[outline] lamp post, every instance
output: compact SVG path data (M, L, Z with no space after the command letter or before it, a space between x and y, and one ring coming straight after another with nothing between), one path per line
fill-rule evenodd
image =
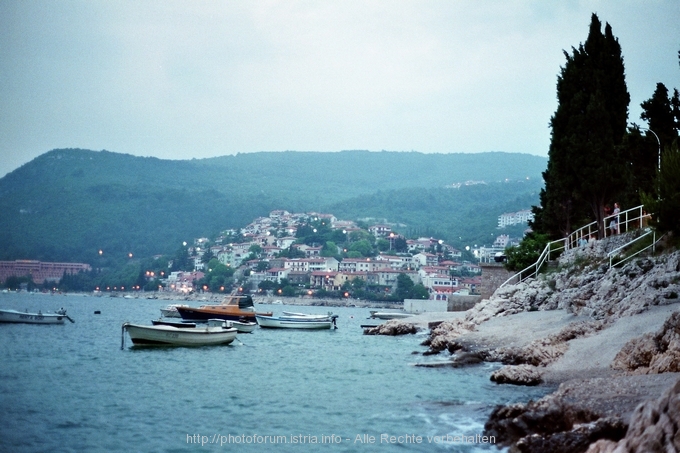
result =
M641 129L650 132L654 135L657 141L658 145L658 168L660 171L661 159L661 147L660 140L657 134L653 131L651 129L638 126L640 130Z

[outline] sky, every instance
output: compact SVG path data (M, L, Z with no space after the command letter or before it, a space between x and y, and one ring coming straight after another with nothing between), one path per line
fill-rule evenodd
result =
M629 121L642 125L640 103L651 97L658 82L680 90L680 0L388 0L249 1L0 0L0 177L54 148L83 148L170 159L191 159L261 151L301 151L382 150L433 153L518 152L547 156L550 140L549 120L556 108L556 81L567 52L586 40L592 12L610 24L621 45L631 99Z

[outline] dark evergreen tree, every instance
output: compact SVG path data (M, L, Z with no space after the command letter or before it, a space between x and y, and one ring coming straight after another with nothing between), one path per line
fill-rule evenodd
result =
M672 231L676 237L680 236L680 150L677 140L671 147L667 147L663 153L657 183L658 191L656 197L647 194L643 194L643 201L645 205L650 211L654 213L652 224L662 231Z
M641 193L655 193L655 180L658 166L659 146L655 137L651 134L644 134L640 127L634 124L626 135L622 146L627 157L629 181L627 185L625 193L620 200L624 206L635 206L641 203Z
M592 14L588 39L570 54L565 51L567 61L558 78L557 89L558 107L550 122L552 130L548 166L543 175L546 187L540 193L540 207L534 207L536 219L533 223L534 228L555 238L564 236L593 216L602 224L605 203L614 203L616 197L620 196L628 179L628 166L622 152L621 144L626 131L630 97L626 88L623 60L619 43L612 33L611 26L607 23L603 34L601 23L597 15Z
M669 97L667 87L662 83L657 83L655 92L650 99L641 103L642 110L641 119L647 121L649 129L655 133L659 140L661 150L671 146L674 141L678 138L678 134L675 116L673 106L674 101ZM656 143L656 140L653 136L649 138ZM678 95L676 89L675 96L676 99Z
M636 125L631 128L624 141L624 146L630 169L630 178L627 193L627 203L639 203L641 193L651 194L656 192L655 181L657 170L660 164L661 155L663 150L671 146L678 137L678 129L674 104L677 103L677 89L673 98L669 97L667 87L662 83L658 83L652 97L641 104L642 110L641 119L647 121L647 127L641 128ZM644 136L640 133L644 130Z
M674 123L676 131L680 131L680 93L677 88L674 90L674 94L671 100L671 105L674 119Z

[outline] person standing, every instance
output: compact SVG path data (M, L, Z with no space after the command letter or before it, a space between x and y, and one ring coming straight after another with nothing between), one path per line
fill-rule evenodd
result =
M614 203L614 209L612 213L613 216L610 225L611 234L613 235L616 234L620 234L620 230L619 219L620 208L618 203Z

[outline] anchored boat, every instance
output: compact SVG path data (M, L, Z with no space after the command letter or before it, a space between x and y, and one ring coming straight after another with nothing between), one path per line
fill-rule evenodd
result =
M217 319L237 321L244 321L254 322L256 314L262 316L272 316L271 312L256 313L252 297L248 295L231 295L226 297L221 304L213 305L203 305L199 307L187 307L177 306L177 310L183 319L189 321L206 321L209 319Z
M49 324L64 324L66 319L73 323L73 319L66 315L66 310L62 308L54 313L43 313L39 311L36 313L31 313L27 311L23 312L9 309L0 309L0 322L11 323Z
M402 312L398 312L386 311L387 312L370 311L371 318L376 319L390 320L393 319L401 319L411 317L415 315L411 313Z
M329 329L332 327L337 328L336 321L338 315L329 314L328 315L286 314L277 317L271 316L263 316L257 315L256 318L259 325L264 328L281 328L304 329Z
M228 327L223 320L215 319L211 319L206 327L178 327L170 325L157 325L147 326L134 324L127 322L122 325L122 332L121 349L124 348L125 331L127 331L134 345L157 346L200 346L209 345L228 344L234 341L238 332L236 328Z
M181 317L177 310L177 307L188 307L188 305L184 304L171 304L163 308L160 309L162 318L163 317L175 318L179 318Z

